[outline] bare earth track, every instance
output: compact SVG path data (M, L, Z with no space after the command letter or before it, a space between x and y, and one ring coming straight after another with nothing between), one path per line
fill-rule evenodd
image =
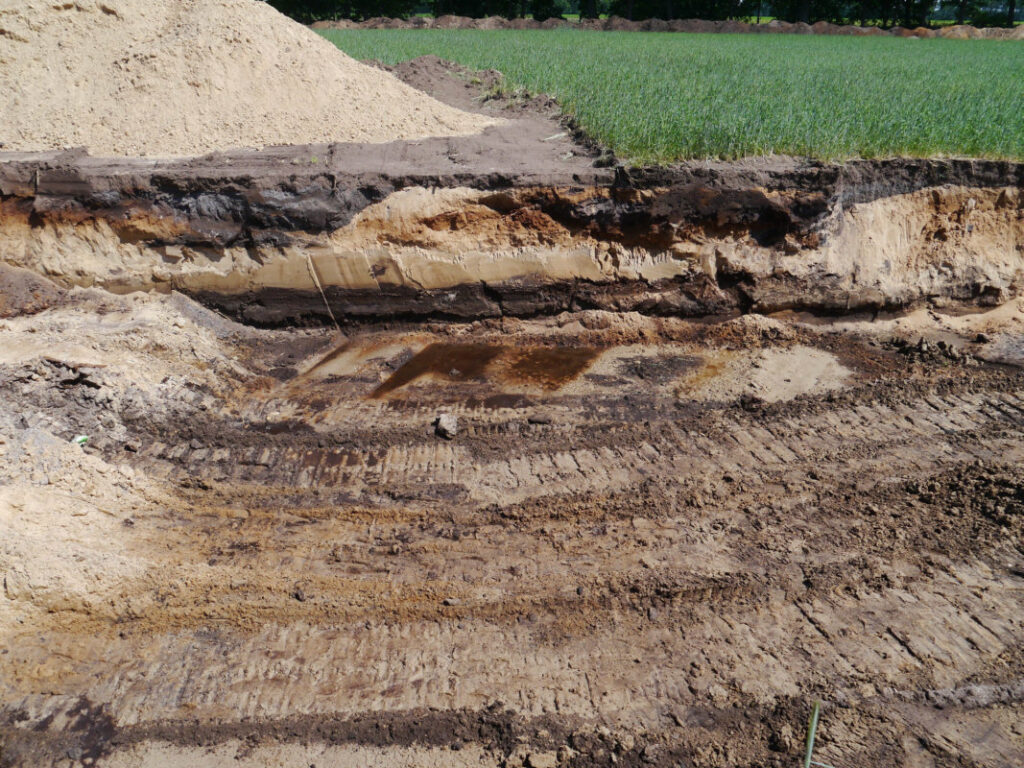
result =
M509 133L452 141L437 171L354 169L358 150L305 148L240 157L265 174L158 165L97 168L90 158L8 157L0 166L4 211L0 359L1 543L0 764L14 765L694 766L792 766L799 758L809 704L826 701L816 758L835 767L1014 768L1024 761L1024 404L1020 167L961 161L850 166L696 167L644 172L591 167L592 157L532 116L536 152L570 153L567 172L519 176L481 167L487 142L514 154ZM539 263L528 282L499 269L464 290L453 269L483 253ZM328 267L381 248L374 290ZM307 270L308 253L343 329L296 327L329 320ZM439 437L433 422L442 413L458 418L454 439ZM596 277L580 265L604 252L611 271ZM219 282L227 259L233 275L265 271L248 283ZM418 158L423 146L394 146L390 157ZM411 254L436 264L429 286ZM906 229L879 235L887 214ZM77 433L92 436L84 450L67 443ZM367 245L366 230L391 239Z

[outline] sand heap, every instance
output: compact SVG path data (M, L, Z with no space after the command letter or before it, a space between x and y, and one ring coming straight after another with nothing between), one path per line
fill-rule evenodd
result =
M42 150L83 146L98 156L188 156L232 148L339 141L379 143L402 139L473 134L496 121L451 108L407 86L385 72L357 63L324 39L257 0L0 0L0 140L5 150Z

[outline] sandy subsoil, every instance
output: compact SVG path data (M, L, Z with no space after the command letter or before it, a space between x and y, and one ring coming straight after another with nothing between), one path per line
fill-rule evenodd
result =
M260 0L79 0L67 3L21 0L0 4L0 145L8 150L33 151L84 148L97 156L188 157L225 149L319 142L377 142L478 133L496 122L449 107L385 74L351 59L330 43Z
M947 161L821 166L781 160L763 164L647 170L599 168L571 135L546 143L550 121L528 108L529 140L504 134L522 174L486 169L485 138L445 141L444 146L395 145L393 167L359 147L329 147L328 170L289 170L309 147L175 163L99 163L83 156L0 156L0 574L0 764L5 766L240 765L763 767L795 764L812 702L825 702L816 758L834 767L1016 768L1024 762L1024 442L1024 299L1020 299L1020 166ZM560 141L579 151L545 170L543 154ZM531 262L531 281L509 270ZM468 283L458 273L493 271Z

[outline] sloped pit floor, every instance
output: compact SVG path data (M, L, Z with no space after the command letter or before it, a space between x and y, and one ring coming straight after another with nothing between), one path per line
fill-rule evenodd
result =
M1013 765L1021 755L1020 647L1024 562L1020 545L1024 382L1017 368L981 360L989 346L974 339L993 317L915 316L837 321L835 326L753 316L711 324L587 311L548 319L365 329L343 338L325 331L253 331L176 297L113 297L87 291L67 306L3 322L4 451L10 472L4 491L4 653L0 654L3 756L11 765L142 764L306 759L319 765L609 764L784 765L797 759L807 707L817 697L827 702L818 758L834 765ZM957 324L958 349L916 341ZM437 437L432 423L441 412L458 417L455 439ZM84 451L66 441L79 431L92 436Z

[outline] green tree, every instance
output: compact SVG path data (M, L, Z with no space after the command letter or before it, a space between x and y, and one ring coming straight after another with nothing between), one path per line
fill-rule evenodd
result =
M933 8L931 0L902 0L901 6L902 12L902 23L904 27L913 28L926 25L929 11Z
M955 24L963 24L977 16L981 9L980 4L977 0L943 0L942 5L947 8L953 11Z
M756 0L612 0L608 13L635 20L655 18L666 19L695 19L718 20L743 17L756 12Z
M536 21L543 21L552 18L562 18L565 9L560 0L530 0L530 10L531 14Z
M788 22L796 22L813 23L817 21L842 21L846 11L844 4L841 0L776 0L772 4L774 15Z
M300 22L307 23L323 19L347 17L344 6L348 4L337 0L267 0L267 2L279 11Z
M407 17L415 8L416 0L266 0L276 9L302 23L310 23L318 20L348 18L356 21L378 16L386 16L398 18Z

